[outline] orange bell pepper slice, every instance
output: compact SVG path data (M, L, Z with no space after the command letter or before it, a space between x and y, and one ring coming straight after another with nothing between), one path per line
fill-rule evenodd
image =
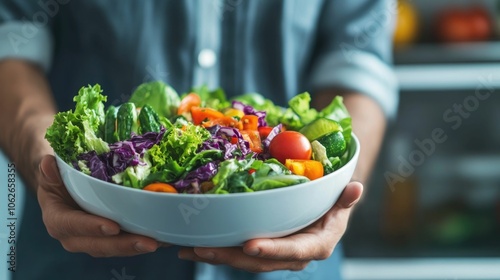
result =
M286 159L285 166L294 174L304 176L310 179L310 180L314 180L320 178L324 176L324 168L322 163L318 161L314 160L302 160Z
M208 108L203 108L195 106L190 109L194 125L199 125L206 121L210 121L224 117L224 114L214 109Z
M249 142L249 146L252 151L257 153L261 153L263 151L261 139L259 134L257 130L242 130L239 132L243 135L242 136L245 141Z
M214 120L209 120L202 122L202 126L207 127L211 127L215 125L218 125L228 127L233 127L239 129L237 130L241 130L243 127L242 122L235 119L231 117L226 116L222 116L224 117L213 119Z
M258 130L258 116L254 115L244 115L241 119L243 126L243 130Z

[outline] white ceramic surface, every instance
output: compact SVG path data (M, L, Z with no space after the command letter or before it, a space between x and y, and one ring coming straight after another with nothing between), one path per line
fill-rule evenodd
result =
M359 141L353 134L353 144L350 152L354 154L351 160L340 169L319 179L303 184L278 189L249 193L227 194L229 195L180 194L158 193L129 188L102 181L86 175L78 171L57 157L57 161L62 178L71 196L86 211L115 221L126 231L151 237L159 241L183 246L216 247L237 246L253 238L285 236L303 228L317 220L332 207L351 178L359 156Z

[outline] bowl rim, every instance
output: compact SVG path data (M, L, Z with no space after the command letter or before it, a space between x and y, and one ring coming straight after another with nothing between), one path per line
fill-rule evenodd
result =
M64 163L65 167L82 175L91 181L106 185L107 187L118 188L124 191L137 192L141 193L143 195L162 196L171 197L178 197L191 198L199 198L201 197L212 198L216 197L220 199L235 197L242 197L256 196L284 192L291 188L296 189L303 188L307 188L309 184L329 180L331 177L352 165L356 165L360 152L360 145L359 140L353 132L352 135L352 139L356 145L356 148L351 158L345 165L331 173L315 180L286 187L266 190L264 191L247 192L239 193L231 193L227 195L215 194L210 194L170 193L146 191L136 188L127 187L117 184L101 180L86 174L76 169L63 160L56 154L58 169L60 163Z

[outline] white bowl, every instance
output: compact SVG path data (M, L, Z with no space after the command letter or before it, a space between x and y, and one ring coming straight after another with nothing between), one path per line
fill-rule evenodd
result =
M115 221L127 232L148 236L162 242L184 246L207 247L217 247L238 246L248 240L256 238L272 238L285 236L306 227L324 215L334 204L350 180L355 169L359 154L359 140L353 135L350 151L352 158L345 166L328 175L310 182L283 188L249 193L240 193L224 195L208 194L177 194L150 192L126 187L102 181L84 174L69 165L56 156L61 176L70 194L80 207L86 211Z

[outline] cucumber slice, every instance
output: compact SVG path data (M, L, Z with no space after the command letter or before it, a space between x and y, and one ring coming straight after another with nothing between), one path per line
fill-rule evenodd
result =
M342 131L341 125L337 122L333 120L325 118L318 118L309 124L303 127L299 132L301 133L311 142L325 135L335 132Z
M339 157L343 155L345 153L347 146L345 139L341 131L338 131L322 136L316 140L325 147L328 158L333 157Z

